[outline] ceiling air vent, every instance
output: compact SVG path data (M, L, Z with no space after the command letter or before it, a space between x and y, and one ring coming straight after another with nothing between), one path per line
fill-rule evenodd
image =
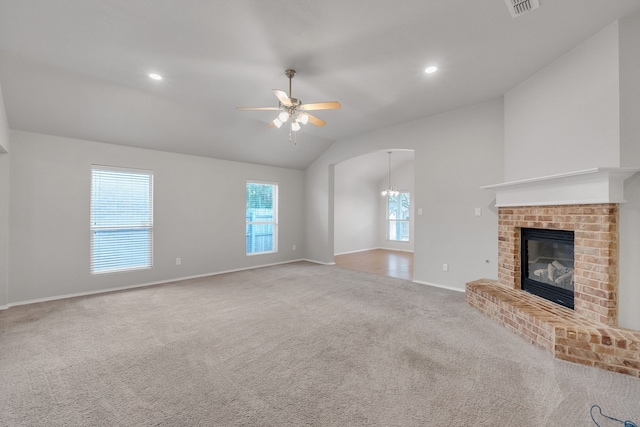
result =
M512 17L516 17L531 11L539 7L539 0L505 0L510 13Z

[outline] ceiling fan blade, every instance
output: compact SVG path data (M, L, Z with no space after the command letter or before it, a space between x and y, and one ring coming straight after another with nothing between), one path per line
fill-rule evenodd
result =
M307 114L309 118L309 123L313 124L320 127L325 125L326 123L326 122L308 113Z
M273 121L270 121L268 125L268 128L272 128L276 126L275 125Z
M337 109L341 108L341 104L339 102L335 101L331 101L329 102L325 102L306 104L302 104L299 108L306 111L317 110Z
M236 107L236 110L240 110L244 111L251 110L278 110L281 108L275 107Z
M285 92L280 90L274 89L273 91L275 95L279 100L282 105L287 106L292 106L292 103L290 99Z

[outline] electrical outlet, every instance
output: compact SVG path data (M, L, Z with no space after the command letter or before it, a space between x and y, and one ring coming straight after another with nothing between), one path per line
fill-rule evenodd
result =
M292 248L293 251L296 251L296 245L293 245Z
M181 258L176 258L176 265L181 265Z
M482 212L482 209L480 208L475 208L475 216L481 216Z
M448 271L448 264L444 263L446 264L443 264L443 271Z

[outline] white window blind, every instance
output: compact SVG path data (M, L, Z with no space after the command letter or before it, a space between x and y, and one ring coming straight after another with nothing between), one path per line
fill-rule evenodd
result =
M249 255L277 252L278 211L277 213L278 201L278 186L275 184L252 182L247 182L246 187L246 254Z
M147 268L152 268L153 250L153 174L149 171L119 169L101 166L92 166L90 229L91 240L90 269L93 274Z

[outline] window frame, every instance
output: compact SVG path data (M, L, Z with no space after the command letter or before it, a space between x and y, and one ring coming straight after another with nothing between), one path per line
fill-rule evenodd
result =
M90 274L98 275L149 269L153 268L154 260L154 227L153 223L154 211L153 207L154 199L154 174L152 170L140 169L93 164L91 166L90 211ZM113 172L126 173L134 175L148 175L148 223L142 224L95 225L94 212L95 172ZM95 236L97 232L106 230L148 230L148 263L141 264L123 267L103 268L96 269L96 264L100 261L96 258L95 247Z
M397 197L400 198L403 194L407 194L408 204L408 219L390 219L391 208L390 204L392 196L387 194L386 199L385 207L386 213L386 240L392 242L404 242L406 243L411 241L411 191L399 191ZM397 222L406 223L407 231L406 237L407 236L406 240L396 239L392 239L391 236L392 222Z
M279 184L275 182L256 180L246 180L245 185L245 255L248 256L264 255L278 253L279 219ZM268 185L273 187L272 201L273 217L272 221L251 221L247 220L247 205L249 201L247 198L247 188L249 184L262 185ZM249 235L247 233L247 225L272 225L273 229L272 238L272 249L268 251L252 252L247 251L246 239Z

